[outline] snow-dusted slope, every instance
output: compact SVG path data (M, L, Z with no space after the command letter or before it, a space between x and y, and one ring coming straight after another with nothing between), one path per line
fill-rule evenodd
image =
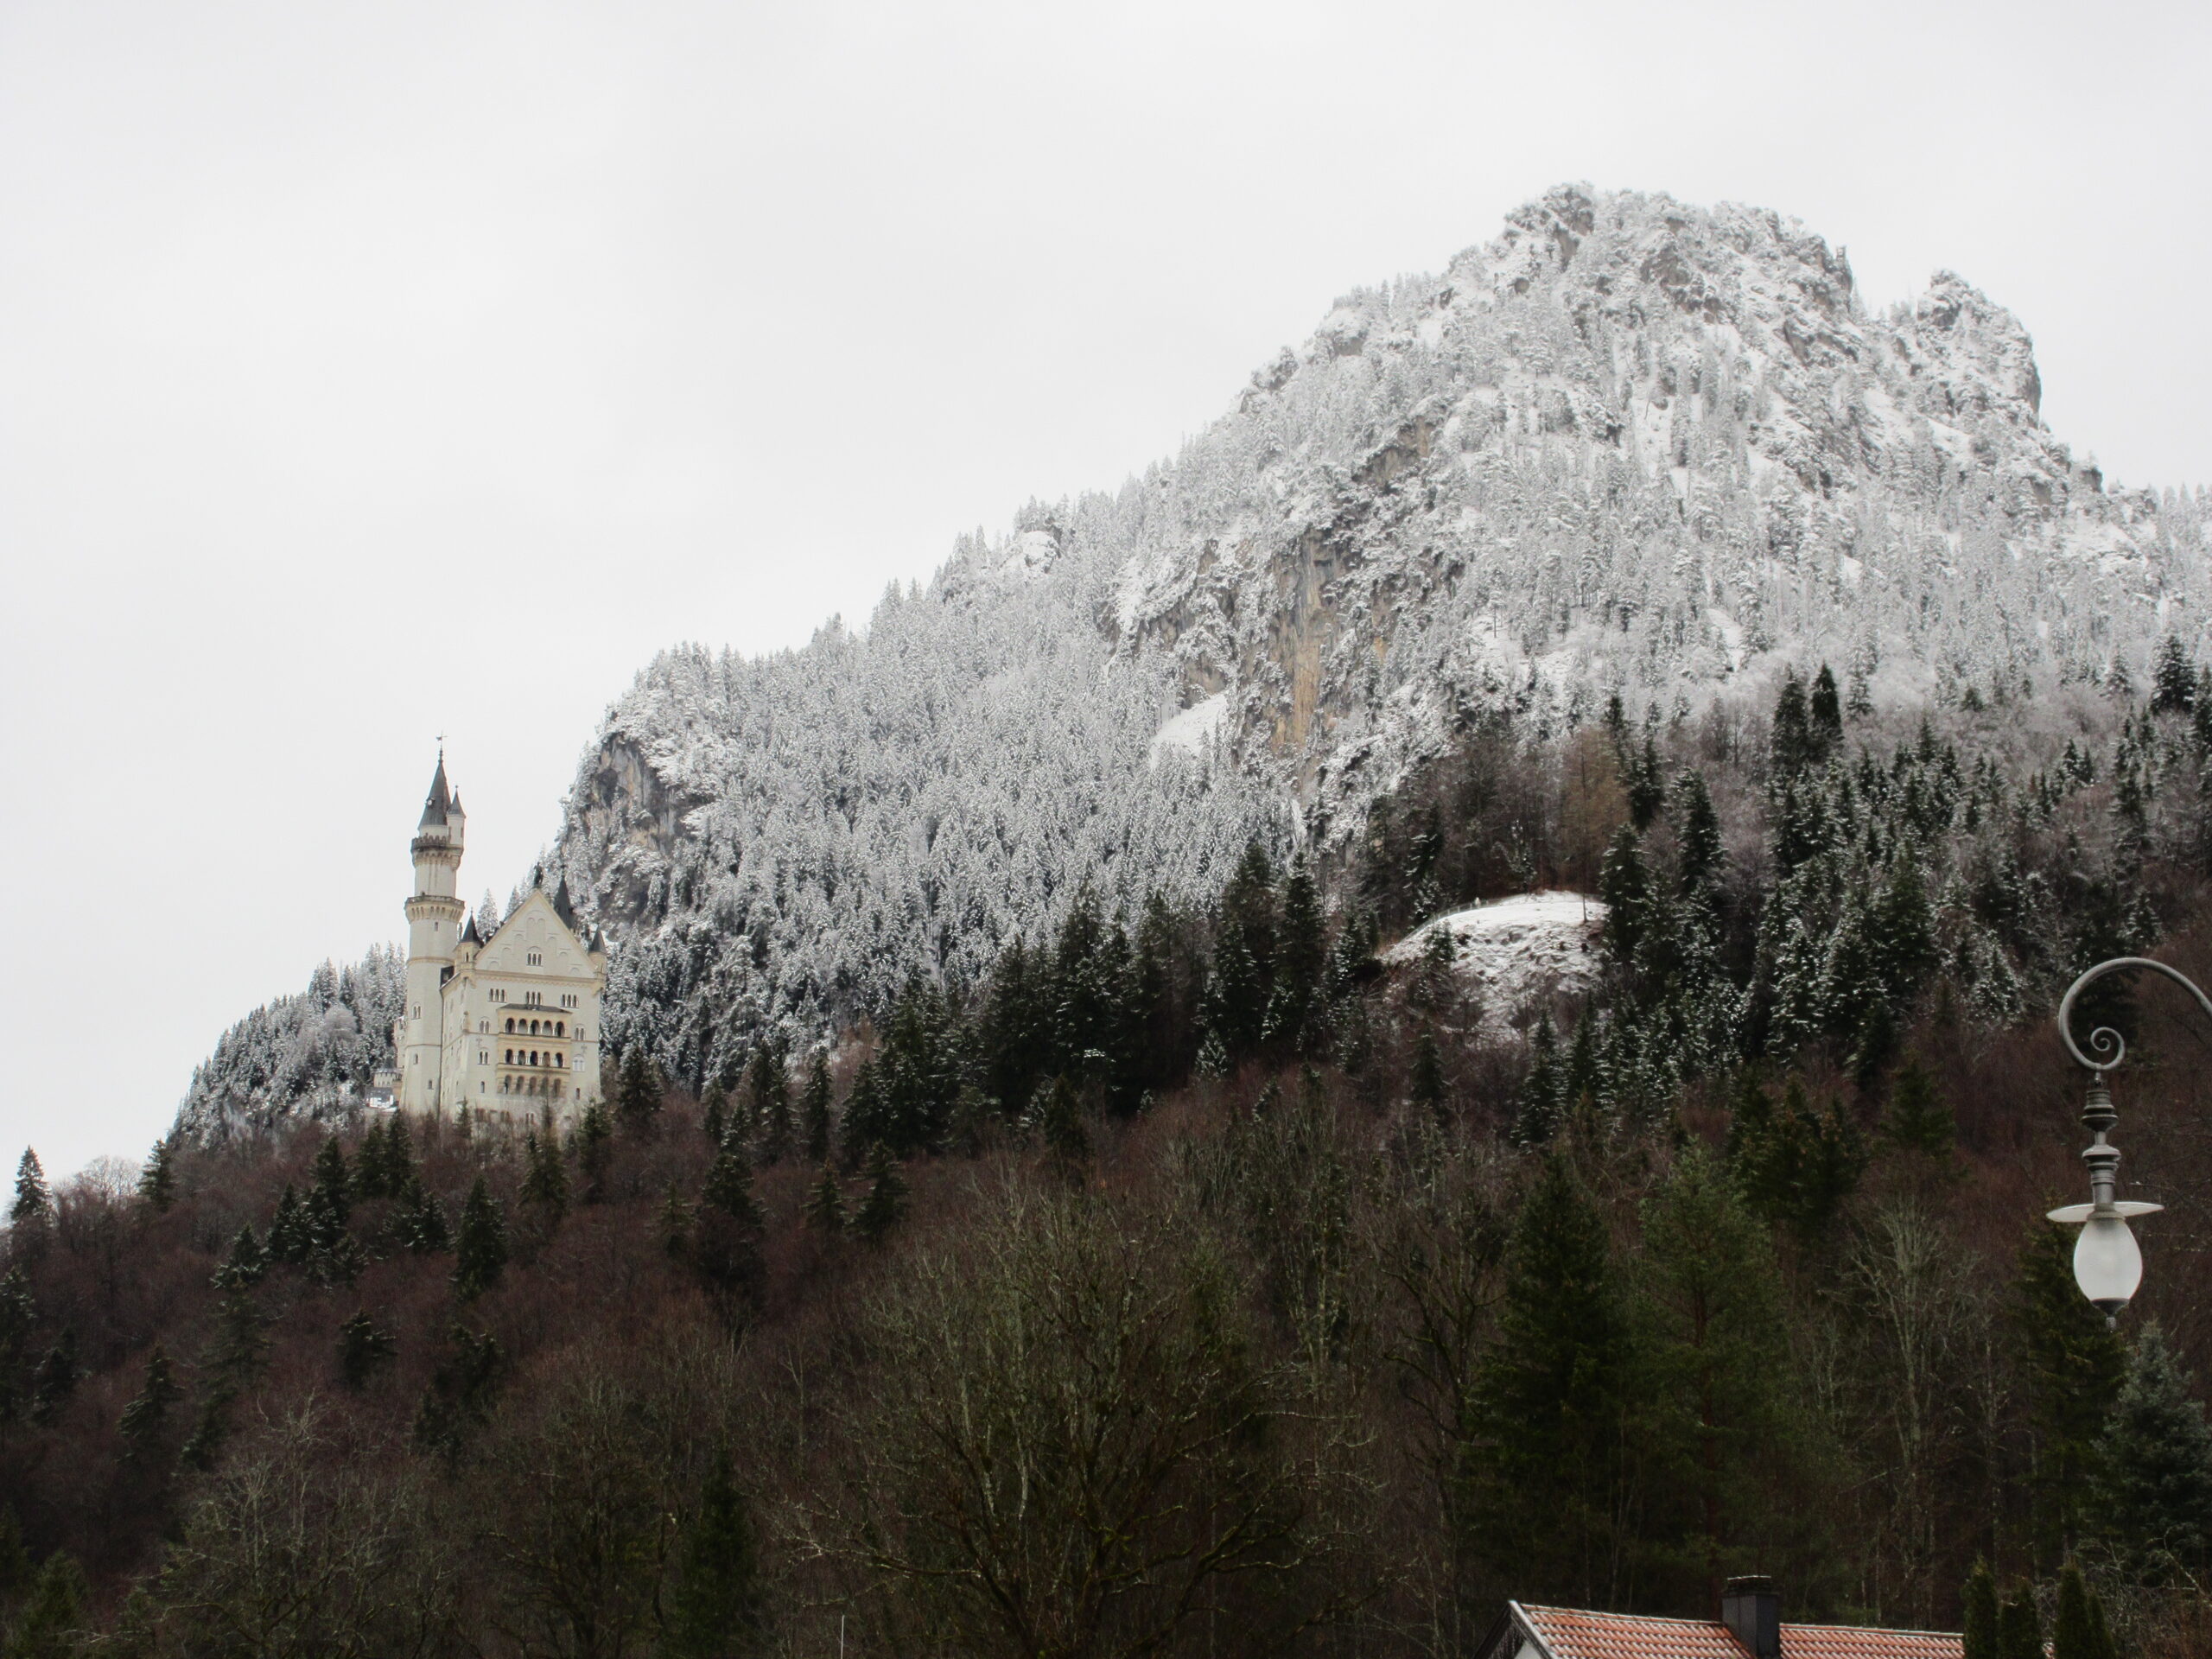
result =
M1475 704L1507 704L1549 729L1589 717L1617 688L1633 709L1697 701L1777 655L1821 655L1883 696L1933 694L1993 676L2101 677L2115 658L2139 667L2164 630L2201 651L2208 589L2202 499L2113 493L2043 426L2031 346L2018 321L1954 275L1885 315L1867 311L1840 252L1774 213L1565 187L1511 214L1499 236L1427 276L1349 294L1179 454L1115 493L1025 510L1005 537L964 541L925 590L889 596L861 634L830 627L804 650L757 661L675 652L645 671L586 758L553 858L619 943L608 1037L641 1037L682 1073L725 1064L768 1021L807 1029L874 1007L908 970L976 974L1006 938L1048 925L1084 880L1119 899L1153 886L1204 897L1247 834L1282 835L1294 807L1325 841L1341 836Z

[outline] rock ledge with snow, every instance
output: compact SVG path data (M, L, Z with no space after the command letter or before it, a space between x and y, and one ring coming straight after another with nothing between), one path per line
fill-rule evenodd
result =
M1386 966L1408 969L1423 960L1440 931L1452 939L1452 969L1462 984L1479 999L1484 1025L1501 1030L1537 996L1586 994L1595 987L1602 969L1597 948L1607 907L1601 901L1573 892L1550 891L1520 895L1434 918L1382 954Z

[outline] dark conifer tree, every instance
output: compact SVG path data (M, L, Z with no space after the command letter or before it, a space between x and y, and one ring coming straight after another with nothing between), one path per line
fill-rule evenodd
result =
M341 1382L347 1389L358 1393L365 1389L376 1370L396 1357L397 1346L396 1336L376 1326L365 1310L358 1312L340 1328L337 1363Z
M1606 1223L1558 1154L1544 1158L1510 1238L1497 1339L1480 1365L1473 1395L1478 1429L1470 1474L1478 1490L1467 1511L1493 1560L1512 1559L1529 1593L1593 1606L1604 1598L1619 1537L1625 1422L1630 1407L1631 1338L1611 1262Z
M853 1229L871 1243L879 1243L904 1217L907 1205L907 1189L899 1164L887 1144L879 1141L870 1150L864 1174L870 1186L852 1221Z
M1686 769L1676 779L1674 794L1677 846L1676 892L1688 911L1704 918L1717 918L1719 910L1726 863L1725 848L1717 815L1702 775Z
M752 1120L757 1129L760 1156L766 1163L777 1163L790 1154L792 1128L785 1058L779 1044L766 1040L756 1048L748 1071L748 1090Z
M171 1140L166 1137L156 1142L140 1174L137 1189L140 1198L158 1213L167 1211L174 1204L176 1195L176 1179Z
M649 1140L654 1135L664 1102L664 1090L658 1075L647 1058L642 1043L632 1042L625 1051L618 1073L615 1116L624 1133L637 1140Z
M2061 1573L2050 1659L2114 1659L2099 1598L2089 1590L2078 1566L2069 1560Z
M453 1279L457 1295L465 1302L479 1296L496 1285L509 1257L505 1223L483 1176L478 1175L464 1201L455 1247L456 1261Z
M734 1135L726 1139L710 1166L702 1192L702 1203L708 1208L747 1228L759 1227L762 1219L752 1192L753 1172L737 1138Z
M283 1186L269 1229L266 1241L269 1256L274 1261L291 1265L304 1264L315 1244L304 1208L294 1187L289 1183Z
M1882 1135L1896 1149L1946 1166L1953 1154L1955 1131L1952 1112L1937 1094L1935 1084L1917 1054L1908 1054L1894 1077Z
M129 1457L143 1456L158 1441L167 1424L171 1407L184 1397L185 1390L177 1380L163 1344L156 1341L149 1351L141 1389L124 1408L118 1427Z
M741 1659L759 1650L764 1617L762 1583L756 1542L747 1509L734 1479L727 1451L718 1450L709 1465L696 1507L687 1520L677 1550L678 1575L671 1595L661 1651L674 1659Z
M1268 1034L1301 1053L1312 1052L1324 1029L1317 1015L1323 1002L1328 941L1319 889L1305 858L1296 859L1283 884L1276 969L1268 1021Z
M810 1190L804 1212L806 1225L833 1237L842 1231L847 1224L842 1186L835 1166L825 1160L817 1179Z
M1777 702L1770 741L1770 758L1775 778L1785 781L1795 778L1814 760L1814 743L1803 683L1794 669L1787 671Z
M232 1239L226 1261L212 1277L214 1287L230 1293L249 1289L264 1276L269 1259L250 1222L242 1225Z
M840 1125L841 1160L848 1169L857 1168L872 1147L889 1132L876 1061L872 1058L863 1061L855 1071L847 1096Z
M2042 1623L2031 1586L2023 1584L2005 1599L1999 1608L1998 1635L1999 1659L2045 1659Z
M50 1192L35 1151L27 1147L20 1158L10 1214L10 1247L18 1260L35 1260L43 1252L51 1230L54 1211Z
M1809 758L1815 765L1826 761L1840 744L1843 733L1843 719L1836 681L1829 666L1823 662L1814 682L1808 703L1807 721Z
M1064 1076L1057 1077L1045 1092L1038 1119L1049 1164L1058 1177L1071 1185L1080 1185L1086 1178L1092 1150L1080 1103L1068 1079Z
M1963 1594L1962 1659L1999 1659L1999 1607L1995 1580L1986 1560L1977 1560L1967 1580Z
M2097 1487L2093 1513L2100 1531L2120 1548L2136 1573L2153 1584L2202 1574L2212 1555L2212 1429L2160 1327L2154 1322L2144 1327L2129 1357L2125 1382L2117 1391L2093 1462Z
M599 1203L607 1197L606 1182L613 1160L613 1126L609 1113L601 1103L594 1102L586 1106L578 1117L574 1140L583 1203Z
M2196 706L2199 675L2188 658L2177 638L2169 635L2162 643L2155 665L2151 707L2156 713L2186 714Z
M385 1157L386 1133L382 1121L372 1121L356 1147L352 1166L350 1185L354 1197L369 1199L390 1196L394 1188L389 1185Z
M524 1173L518 1192L518 1202L540 1218L540 1224L547 1232L557 1227L564 1217L569 1197L569 1186L565 1164L555 1142L549 1121L526 1134L524 1147Z
M1522 1085L1512 1137L1521 1146L1541 1146L1551 1139L1560 1128L1561 1082L1558 1065L1556 1033L1549 1013L1541 1019L1532 1042L1530 1067Z
M668 1184L657 1222L664 1253L673 1259L683 1260L690 1255L692 1247L693 1214L691 1206L683 1199L679 1184L672 1179Z
M394 1231L403 1246L412 1254L442 1254L452 1247L451 1230L442 1203L427 1189L418 1171L411 1173L399 1196L393 1215Z
M90 1615L91 1592L85 1573L73 1555L57 1549L41 1566L24 1605L17 1617L7 1652L9 1659L72 1659L84 1650L83 1640Z
M1018 935L999 957L993 971L983 1017L982 1038L985 1088L1003 1110L1015 1109L1028 1100L1051 1058L1056 995L1052 988L1051 959L1042 950L1032 951Z
M1452 1116L1448 1108L1448 1095L1440 1051L1433 1031L1424 1026L1416 1039L1410 1069L1408 1093L1410 1103L1440 1127L1448 1127ZM1527 1143L1537 1144L1548 1135L1539 1136Z
M1634 828L1624 824L1617 831L1604 856L1600 868L1599 895L1608 908L1603 926L1606 953L1616 963L1627 968L1634 963L1653 913L1651 882L1642 856L1640 840Z
M472 1333L456 1323L450 1330L452 1350L436 1366L418 1408L413 1432L417 1445L442 1457L449 1465L461 1461L475 1434L487 1423L505 1372L505 1355L490 1331Z
M1647 732L1639 752L1628 757L1625 769L1627 804L1632 826L1640 832L1649 828L1665 803L1666 791L1655 738Z
M0 1431L25 1415L31 1390L30 1369L35 1307L23 1268L18 1264L0 1278Z
M831 1146L833 1090L827 1051L817 1046L810 1056L801 1107L799 1130L804 1154L811 1162L821 1163L828 1158Z
M353 1182L344 1151L336 1134L327 1136L314 1164L315 1179L308 1197L309 1214L327 1217L326 1227L343 1230L350 1217Z
M719 1083L709 1084L702 1103L702 1128L710 1147L719 1147L730 1126L727 1094Z
M2028 1425L2035 1439L2035 1454L2026 1474L2038 1554L2047 1560L2061 1557L2079 1533L2082 1512L2106 1418L2127 1373L2126 1354L2101 1313L2080 1294L2070 1265L2074 1233L2055 1224L2039 1223L2031 1230L2019 1255L2013 1297L2014 1325L2024 1365Z

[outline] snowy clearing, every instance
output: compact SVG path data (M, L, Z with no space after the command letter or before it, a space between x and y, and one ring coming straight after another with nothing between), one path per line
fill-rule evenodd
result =
M1549 891L1507 899L1433 918L1382 954L1382 961L1391 967L1408 968L1423 959L1436 932L1447 931L1453 940L1453 972L1481 1001L1484 1025L1499 1030L1537 995L1585 993L1594 987L1601 968L1595 946L1607 909L1601 901L1572 892Z

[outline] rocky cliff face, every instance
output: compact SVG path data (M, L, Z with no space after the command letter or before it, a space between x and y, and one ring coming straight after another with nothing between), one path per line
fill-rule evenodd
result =
M1187 701L1229 690L1230 744L1243 763L1329 814L1356 807L1436 742L1467 703L1509 702L1546 721L1577 719L1608 690L1639 702L1694 701L1770 654L1813 652L1919 693L2003 675L2099 676L2169 627L2196 636L2207 600L2203 533L2195 503L2112 493L2042 423L2031 344L2017 320L1953 274L1881 317L1865 310L1842 254L1773 213L1565 188L1515 213L1497 240L1459 256L1444 272L1339 300L1310 340L1257 373L1237 408L1148 482L1173 505L1122 563L1114 626L1126 652L1173 660Z
M926 590L890 594L863 635L829 628L804 650L754 662L680 652L653 664L615 709L578 779L554 860L620 942L609 1039L645 1038L681 1071L718 1066L765 1023L809 1028L871 1007L907 971L979 972L1006 937L1047 925L1083 881L1116 898L1208 892L1246 835L1340 834L1479 705L1553 729L1591 717L1616 690L1636 709L1686 708L1781 660L1820 655L1880 698L1958 695L1967 684L2105 677L2115 663L2139 670L2163 632L2202 650L2209 575L2201 499L2112 492L2042 424L2033 351L2018 321L1955 275L1880 316L1866 308L1841 252L1774 213L1567 187L1527 206L1441 274L1349 294L1180 454L1115 493L1025 510L1005 537L963 543Z

